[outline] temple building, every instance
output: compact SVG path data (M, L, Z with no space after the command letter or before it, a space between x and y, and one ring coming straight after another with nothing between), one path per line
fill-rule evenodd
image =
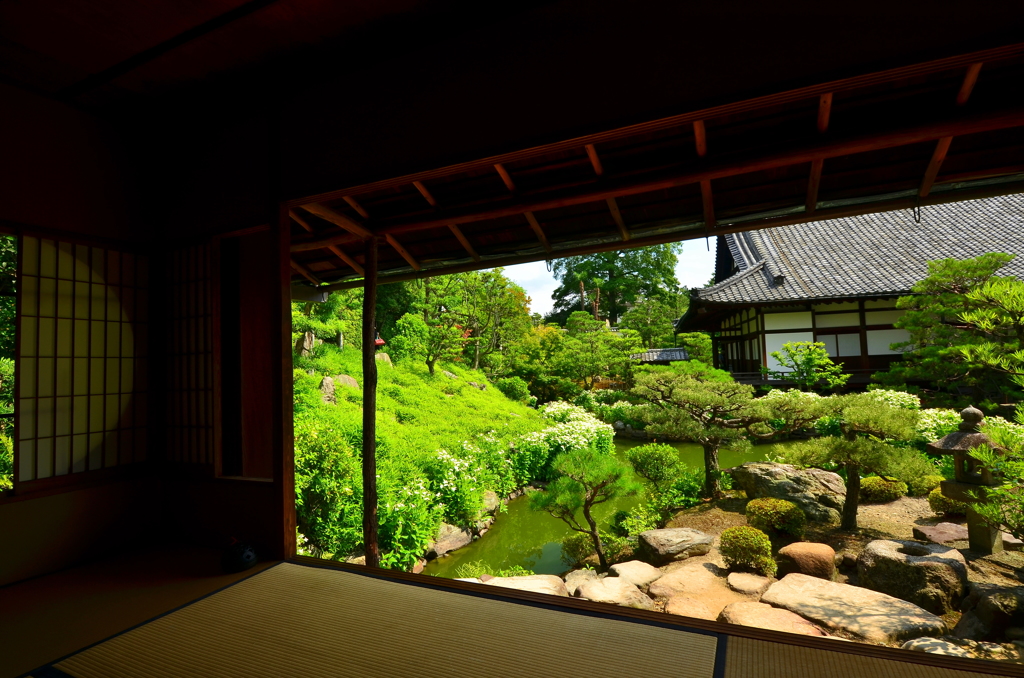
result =
M862 383L903 355L892 346L910 340L907 331L893 326L903 313L897 309L897 298L909 294L914 284L928 275L928 262L946 258L964 259L992 252L1024 255L1024 195L1020 194L930 206L921 209L859 215L822 222L808 222L768 229L719 235L714 286L693 290L689 311L676 323L677 332L706 331L713 333L715 365L746 381L762 381L761 368L780 369L772 354L787 342L823 342L830 356L853 376L850 383ZM1024 276L1024 258L1017 258L1000 271L1000 275Z

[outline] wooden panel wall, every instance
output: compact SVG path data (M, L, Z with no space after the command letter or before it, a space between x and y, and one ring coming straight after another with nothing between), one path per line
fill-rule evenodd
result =
M66 475L102 470L145 460L147 454L148 336L148 259L131 253L62 241L23 236L19 258L18 379L15 474L16 491L19 485Z
M215 462L215 396L211 253L211 245L203 244L177 250L171 253L167 274L168 315L167 358L165 365L165 382L167 390L167 434L165 458L170 462L211 465Z

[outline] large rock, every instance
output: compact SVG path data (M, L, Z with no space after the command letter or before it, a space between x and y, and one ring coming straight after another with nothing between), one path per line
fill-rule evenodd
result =
M946 633L946 623L935 615L909 602L869 589L833 582L802 574L794 573L771 585L762 597L762 602L789 610L829 631L871 643L888 644L924 636L940 636Z
M570 571L565 577L565 586L570 596L576 596L579 586L584 582L598 578L596 571L588 569Z
M692 556L708 554L713 541L713 537L697 530L689 528L668 528L651 530L640 533L638 544L638 554L640 558L654 565L662 565L671 561L684 560Z
M845 499L845 486L842 479L838 474L818 469L799 469L792 465L761 462L749 462L730 470L735 487L745 491L748 498L771 497L787 500L797 504L811 521L830 523L838 522Z
M496 493L490 490L486 490L483 495L483 508L485 513L492 514L496 513L501 505L501 499Z
M336 404L335 385L333 380L331 377L325 376L322 380L319 388L323 402L327 404Z
M718 621L739 625L811 636L822 636L826 635L821 629L795 613L758 602L749 601L733 603L724 608L718 617Z
M772 581L768 578L757 574L742 572L733 572L728 575L727 579L727 583L730 589L739 593L756 598L760 598L770 585Z
M386 363L390 366L394 366L388 353L375 353L375 361Z
M607 577L602 579L591 579L580 584L577 591L577 596L593 601L613 604L626 607L648 610L654 610L654 602L633 584L621 577Z
M357 389L361 388L356 379L347 374L339 374L333 378L336 385L342 385Z
M967 527L953 523L945 522L941 522L931 526L926 525L913 527L912 532L915 539L932 542L938 544L947 544L956 541L968 541L968 532Z
M428 548L427 555L427 559L433 559L471 543L473 539L473 535L470 531L446 523L442 523L436 541Z
M695 596L684 594L678 594L666 600L665 612L669 614L683 616L712 621L716 620L717 616L704 601Z
M965 559L959 551L939 544L927 544L911 541L875 540L867 545L858 558L857 565L860 586L891 595L913 603L933 613L941 615L958 607L967 590L967 567Z
M635 560L616 564L611 566L610 571L610 576L618 577L625 580L642 589L661 577L664 573L660 570L644 562Z
M949 656L970 658L974 656L967 649L948 641L936 638L923 637L908 641L901 646L901 649L917 651Z
M783 576L795 572L830 580L834 578L835 572L835 550L827 544L810 542L796 542L785 546L778 551L779 574Z
M960 638L982 641L993 641L1001 639L1010 627L1024 627L1024 587L1002 587L997 585L972 582L970 586L970 592L963 604L963 614L953 633Z
M494 577L483 583L487 585L564 597L568 598L569 594L562 579L555 575L530 575L528 576Z
M315 345L315 337L313 333L308 331L299 336L294 346L294 350L296 354L302 357L308 357Z

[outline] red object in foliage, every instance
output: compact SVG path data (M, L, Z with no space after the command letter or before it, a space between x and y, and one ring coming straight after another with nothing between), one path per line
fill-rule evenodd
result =
M376 347L384 346L386 343L386 341L378 335L379 336L375 339L374 344Z

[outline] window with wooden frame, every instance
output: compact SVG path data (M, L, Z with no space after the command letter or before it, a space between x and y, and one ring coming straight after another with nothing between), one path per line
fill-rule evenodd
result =
M30 489L57 479L136 463L146 459L147 431L148 259L133 253L53 239L23 236L19 253L16 427L14 458L14 489Z

